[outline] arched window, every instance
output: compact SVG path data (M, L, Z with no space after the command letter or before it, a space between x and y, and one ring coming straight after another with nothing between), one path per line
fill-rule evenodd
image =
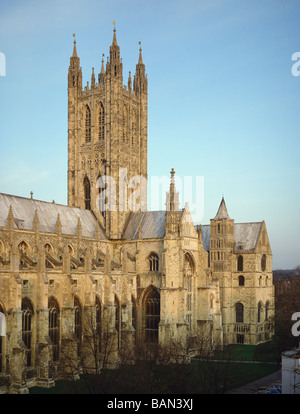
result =
M98 344L98 350L101 351L101 338L102 334L101 325L101 305L100 301L98 297L96 297L95 312L96 310L96 332Z
M151 253L149 257L149 267L150 271L158 271L159 269L159 259L157 254L155 253Z
M192 281L193 265L192 260L189 255L185 255L184 268L184 287L186 290L186 318L189 331L191 329L192 307Z
M264 272L266 269L266 256L267 255L263 254L261 260L261 270Z
M103 141L104 139L104 108L102 103L100 101L99 110L98 126L99 128L99 141Z
M157 289L153 287L148 294L145 301L145 341L149 343L158 343L158 327L160 319L160 295Z
M262 286L262 279L263 279L261 275L259 278L259 286Z
M120 307L120 303L118 298L115 294L115 301L114 305L115 309L115 327L117 334L117 346L119 350L120 342L120 334L121 318Z
M18 246L19 252L25 255L28 255L28 246L26 242L25 241L21 241L23 242L20 242Z
M59 307L57 301L52 297L50 297L48 302L49 316L49 336L51 340L53 351L53 361L56 362L59 360L59 315L60 317Z
M244 286L245 284L245 280L244 276L240 275L238 278L239 284L239 286Z
M237 267L237 271L243 271L243 256L239 255L241 256L238 256Z
M265 321L267 321L269 316L268 312L269 314L269 301L267 301L265 307Z
M236 323L243 323L244 319L244 307L241 303L237 303L235 307L236 313Z
M90 210L91 208L91 197L90 186L90 182L88 178L89 177L85 177L84 182L84 193L85 209Z
M258 315L257 322L259 323L261 322L261 318L262 304L260 301L258 304Z
M26 268L28 267L26 263L27 263L26 258L29 254L29 249L27 244L25 241L21 241L23 242L19 243L18 248L20 256L20 268Z
M74 331L75 337L77 341L78 347L78 353L79 353L81 345L82 333L82 308L79 300L75 295L74 300Z
M86 105L85 116L85 142L87 143L91 142L91 112L89 107L87 106Z
M28 298L24 298L22 301L22 339L26 347L27 355L27 367L30 367L32 364L32 327L33 307L31 302Z

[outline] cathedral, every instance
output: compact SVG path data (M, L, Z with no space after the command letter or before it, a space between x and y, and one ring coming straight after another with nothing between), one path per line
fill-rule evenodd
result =
M124 349L131 350L134 357L136 347L166 347L180 341L195 356L201 337L208 337L207 346L235 344L257 344L270 340L274 332L274 290L272 277L272 254L265 222L237 223L230 217L224 198L216 208L216 214L207 225L194 225L187 202L184 208L179 208L175 180L175 170L171 169L165 211L147 211L148 82L141 47L133 79L129 71L127 86L123 81L123 69L115 28L109 55L96 76L93 67L89 84L82 86L82 72L75 39L68 73L68 206L36 200L32 195L28 198L0 193L0 393L27 393L31 386L50 387L72 369L68 361L82 361L82 355L87 355L90 372L102 363L109 338L112 342L110 355L106 357L111 367L116 366Z

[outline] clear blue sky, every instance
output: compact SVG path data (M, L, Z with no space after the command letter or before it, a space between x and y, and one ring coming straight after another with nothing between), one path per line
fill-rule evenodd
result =
M100 70L102 54L108 55L113 33L112 21L116 21L117 37L123 61L123 77L126 84L129 70L134 74L141 40L148 81L149 105L148 176L169 176L170 169L174 167L177 176L204 176L204 216L200 222L206 224L215 216L223 194L230 214L237 222L266 221L272 248L274 268L291 268L300 264L299 210L300 204L300 138L299 118L300 102L300 77L292 75L292 55L300 50L300 0L136 0L82 1L54 0L50 1L26 0L0 2L0 51L6 55L6 76L0 77L0 192L29 197L32 190L35 198L65 204L67 200L67 73L73 45L73 33L76 33L77 49L83 71L84 85L90 79L93 66L97 75Z

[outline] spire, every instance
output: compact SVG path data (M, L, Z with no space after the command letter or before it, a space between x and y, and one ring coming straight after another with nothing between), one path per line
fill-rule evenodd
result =
M141 93L147 93L147 76L145 73L145 66L143 62L142 55L142 53L141 42L139 42L140 47L139 52L139 56L138 63L136 66L136 72L134 78L134 90L136 94Z
M76 40L74 39L73 54L72 57L78 57L77 54L76 44ZM75 39L75 34L73 34L73 36Z
M98 75L98 83L100 84L104 84L105 78L104 60L104 54L102 54L102 56L101 71Z
M82 75L80 65L80 60L77 54L76 44L76 40L74 38L73 52L72 56L70 58L70 63L68 75L68 84L69 88L76 87L80 88L81 90L82 84ZM73 34L73 37L75 37L75 34Z
M116 28L114 27L113 33L114 31L113 36L113 43L112 44L117 46L116 32ZM115 24L115 22L112 23Z
M122 81L122 71L123 67L122 62L120 58L120 48L117 43L116 34L116 30L114 26L114 28L113 41L111 46L110 47L110 59L109 63L107 67L107 72L110 72L111 76L118 78ZM115 24L115 22L112 23Z
M132 89L132 84L131 73L129 70L128 85L128 90L131 91Z
M91 82L91 86L94 87L95 85L95 81L94 66L92 69Z
M217 213L217 214L214 219L214 220L231 219L228 213L224 198L223 196Z
M139 59L138 64L143 64L142 55L141 41L140 43L139 41L140 46L139 53Z

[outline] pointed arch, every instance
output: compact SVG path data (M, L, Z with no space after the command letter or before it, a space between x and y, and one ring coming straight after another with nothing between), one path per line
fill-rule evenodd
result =
M90 182L87 176L85 176L83 185L84 187L84 197L85 209L90 210L91 208L91 189Z
M235 309L236 319L236 323L243 323L244 321L244 307L242 303L238 302L237 304L236 302Z
M81 346L82 334L82 306L80 301L78 297L76 296L74 296L74 331L75 337L78 342L78 354Z
M191 330L192 320L192 301L193 297L192 290L193 277L195 266L193 258L191 254L189 253L185 253L184 258L184 287L186 290L186 319L188 330Z
M261 270L264 272L266 270L266 266L267 262L266 254L263 254L261 258Z
M55 362L59 360L59 354L60 332L60 310L59 305L56 299L52 296L50 296L48 300L49 320L48 328L49 336L51 340L53 352L53 361L56 361Z
M86 105L84 114L85 128L85 142L87 143L91 142L91 113L90 109L88 105Z
M24 298L23 297L21 306L22 314L22 339L26 347L26 361L27 367L33 366L32 365L32 344L33 328L32 330L33 322L33 318L34 312L33 305L30 299L26 298Z
M262 304L262 303L263 302L259 301L257 311L257 322L260 323L261 321Z
M268 321L269 315L270 302L268 300L265 305L265 321Z
M157 343L158 341L159 328L160 316L160 294L157 288L152 285L150 285L146 291L144 297L143 304L145 325L144 330L144 334L145 342L150 343Z

